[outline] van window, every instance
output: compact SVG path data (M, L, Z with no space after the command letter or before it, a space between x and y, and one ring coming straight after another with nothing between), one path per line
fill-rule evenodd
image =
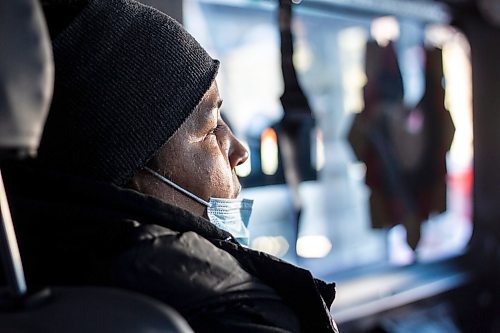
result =
M285 182L275 125L284 114L279 98L284 91L280 63L280 44L276 2L188 0L184 2L184 25L222 64L218 82L224 100L223 113L236 135L243 139L251 154L249 160L237 170L244 188L242 195L256 200L251 221L251 247L262 250L304 266L320 276L334 272L374 264L406 265L416 259L423 262L454 256L463 252L472 233L471 209L472 165L473 157L471 75L468 43L463 34L446 24L408 17L362 15L352 12L318 9L304 3L295 7L292 28L294 36L294 62L302 88L306 93L315 118L315 125L300 133L306 148L306 163L311 172L299 188L303 205L297 236L291 217L292 196ZM391 139L392 158L397 159L403 176L428 159L430 155L438 153L447 169L447 176L441 175L442 182L429 179L427 188L417 193L413 189L421 178L415 176L401 188L406 181L395 180L388 190L368 177L372 174L394 172L374 170L383 165L386 154L374 148L377 161L362 159L357 155L356 139L352 139L353 127L374 102L367 97L367 90L377 84L367 71L388 69L387 57L377 57L377 53L388 48L392 48L401 78L398 84L390 75L378 82L378 98L399 98L396 92L402 89L401 102L395 107L383 106L385 134ZM400 223L406 214L386 213L376 217L378 207L396 210L430 211L421 221ZM418 228L421 222L421 235L414 253L406 238L407 228ZM427 77L426 63L442 68L443 78ZM443 151L429 150L425 143L430 137L449 147ZM427 124L437 113L441 119L437 129ZM439 89L444 89L444 105L439 105ZM442 199L428 200L420 196L429 193ZM376 196L377 191L391 192Z

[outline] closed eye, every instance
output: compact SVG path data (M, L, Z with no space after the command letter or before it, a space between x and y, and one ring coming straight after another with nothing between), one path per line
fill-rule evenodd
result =
M215 134L225 126L222 124L217 124L217 126L210 130L209 134Z

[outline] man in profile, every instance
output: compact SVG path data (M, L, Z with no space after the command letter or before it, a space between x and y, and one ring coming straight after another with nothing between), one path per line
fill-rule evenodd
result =
M245 246L248 239L246 228L252 202L238 199L240 187L234 168L247 159L248 153L220 117L221 100L215 80L219 65L179 24L165 14L132 0L89 0L45 3L45 11L52 37L56 74L53 100L37 158L29 163L6 167L6 182L29 286L58 285L99 285L119 287L144 293L171 305L183 315L196 332L336 332L336 327L328 312L335 295L334 285L316 279L307 271Z

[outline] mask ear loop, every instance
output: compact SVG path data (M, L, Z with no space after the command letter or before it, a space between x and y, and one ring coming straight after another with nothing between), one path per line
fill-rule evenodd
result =
M145 167L145 170L149 172L163 181L174 188L175 189L191 198L201 204L207 206L205 207L210 207L211 205L210 203L200 198L188 191L173 182L160 174L157 172L153 170L148 167Z

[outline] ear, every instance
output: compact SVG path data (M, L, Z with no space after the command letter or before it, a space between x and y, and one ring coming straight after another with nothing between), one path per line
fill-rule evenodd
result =
M168 191L168 186L167 188L159 181L148 172L145 170L141 170L135 174L125 186L127 188L129 188L141 193L159 198L160 200L163 196L165 191Z
M141 193L148 194L153 191L158 185L154 178L145 170L141 170L135 174L129 181L125 186L126 187Z
M150 189L157 183L153 177L151 177L150 173L144 169L140 169L142 170L137 171L133 177L129 181L125 186L126 187L137 191L148 195ZM154 170L158 170L157 164L158 164L157 156L154 156L145 166Z
M139 192L143 192L144 189L147 182L147 178L145 177L145 173L141 171L139 171L139 172L135 174L125 186L126 187L135 190Z

